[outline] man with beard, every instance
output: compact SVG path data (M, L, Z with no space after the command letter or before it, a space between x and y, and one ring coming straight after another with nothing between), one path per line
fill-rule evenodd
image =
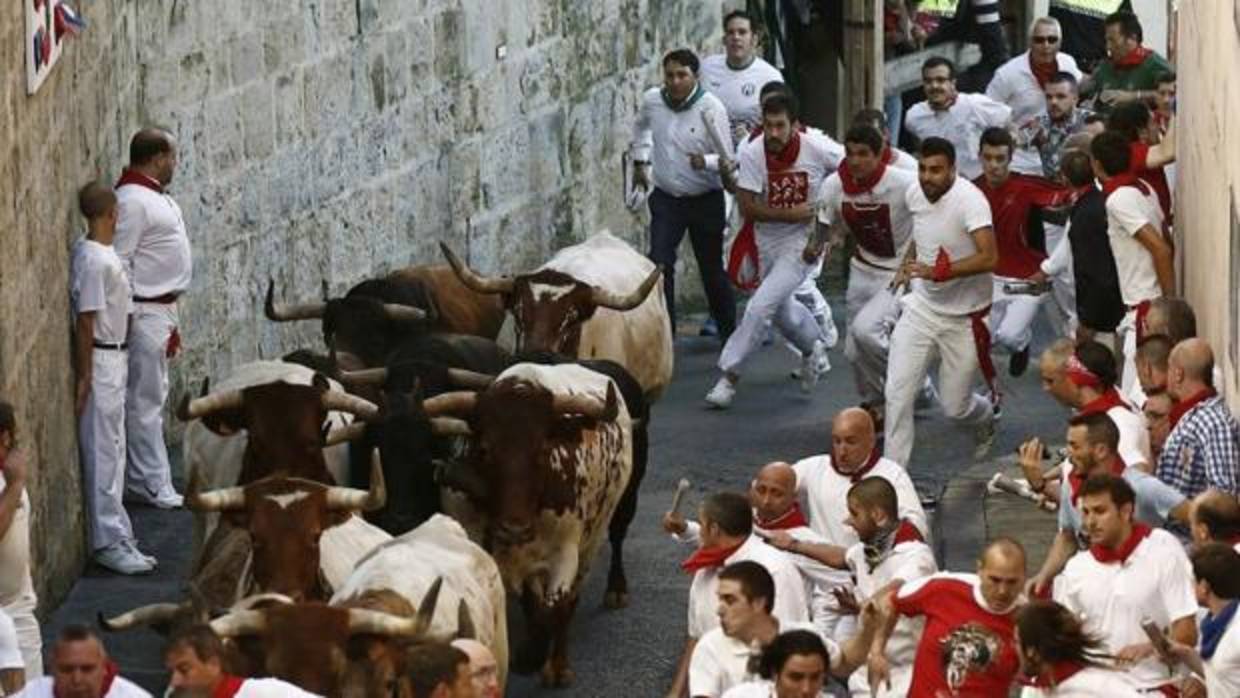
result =
M1179 682L1153 650L1143 625L1151 621L1160 629L1170 629L1171 640L1191 645L1197 643L1196 604L1191 566L1179 541L1171 534L1134 521L1135 493L1125 479L1111 474L1099 474L1086 481L1080 491L1080 509L1090 548L1077 553L1069 562L1054 586L1054 599L1082 618L1086 629L1102 641L1102 649L1117 658L1141 692L1165 692Z
M1078 107L1078 78L1067 72L1058 72L1043 85L1044 109L1030 120L1024 123L1022 131L1029 145L1036 149L1041 160L1041 174L1048 179L1055 180L1060 177L1060 163L1065 144L1070 137L1085 130L1086 120L1092 112Z
M1078 618L1061 605L1051 601L1036 601L1025 606L1017 613L1015 634L1021 674L1020 682L1028 687L1021 698L1068 698L1086 696L1113 698L1141 698L1142 694L1134 688L1126 675L1107 665L1109 658L1103 651L1101 640L1086 632Z
M961 176L971 180L983 173L978 157L980 136L985 129L992 127L1006 127L1011 120L1011 108L985 95L958 92L956 85L956 68L950 60L938 55L925 60L922 69L923 88L927 99L909 108L905 118L905 130L921 141L934 137L945 139L953 145L958 159L957 168Z
M28 682L23 689L15 695L21 698L151 698L150 694L132 682L118 675L118 667L109 657L97 633L87 626L72 625L63 629L57 638L51 651L51 675L38 678Z

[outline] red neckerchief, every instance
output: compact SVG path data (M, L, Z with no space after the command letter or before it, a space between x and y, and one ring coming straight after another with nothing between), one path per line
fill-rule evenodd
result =
M700 548L692 555L680 564L682 569L691 574L703 569L713 569L723 566L728 558L744 544L740 543L733 546L723 547Z
M871 191L881 179L885 173L887 165L886 160L882 160L868 178L860 180L855 179L848 164L848 160L846 157L839 167L839 172L843 190L847 195L859 195Z
M1118 563L1123 564L1128 559L1139 543L1150 535L1151 528L1143 524L1133 522L1132 531L1128 538L1116 549L1107 548L1099 545L1091 545L1089 549L1091 553L1097 561L1103 564Z
M1118 70L1129 70L1140 66L1148 57L1155 52L1143 46L1139 46L1127 54L1119 59L1112 59L1111 63L1114 68Z
M128 184L133 184L148 188L158 193L163 193L163 186L155 179L134 170L128 168L123 171L121 176L114 187L118 188Z
M1099 397L1081 406L1078 410L1078 415L1087 415L1091 414L1104 413L1115 407L1123 407L1126 409L1131 409L1124 400L1115 387L1111 387Z
M231 698L237 694L241 688L246 679L229 675L224 675L212 694L212 698Z
M920 531L917 527L907 520L902 519L893 539L893 546L908 542L925 542L924 538Z
M1174 428L1182 417L1196 405L1217 395L1217 391L1213 388L1206 388L1178 402L1173 406L1168 415L1171 426Z
M885 165L890 165L897 161L896 150L889 145L884 147L881 157L881 162Z
M1043 65L1038 64L1033 60L1032 51L1029 54L1029 66L1033 75L1038 83L1039 87L1044 88L1047 83L1051 80L1058 71L1058 65L1057 60L1052 60L1049 64Z
M794 501L792 507L782 515L768 522L762 521L755 515L754 520L754 525L766 530L788 530L808 526L808 522L803 513L798 502Z
M768 173L778 172L791 168L796 162L799 155L801 141L799 131L793 130L788 142L779 153L772 153L766 149L766 162Z
M118 665L110 659L105 663L104 670L104 677L101 685L100 696L106 696L109 692L111 687L118 675L119 671ZM53 687L53 695L57 698L62 698L62 693Z
M1076 506L1079 499L1079 493L1081 488L1088 478L1074 466L1068 477L1068 483L1070 488L1072 505ZM1118 476L1122 475L1127 466L1121 457L1117 454L1111 468L1111 474Z
M1021 677L1018 681L1023 685L1036 688L1052 689L1060 685L1082 670L1086 668L1086 664L1076 661L1067 660L1051 664L1049 674L1045 671L1035 677Z
M881 457L881 454L876 447L872 451L868 459L860 468L855 471L850 473L841 471L836 464L834 456L830 459L831 467L840 475L849 478L852 483L856 483L865 477L876 465Z
M1107 198L1119 188L1125 186L1132 186L1136 188L1144 195L1149 195L1151 192L1149 185L1131 172L1126 172L1109 178L1102 186L1103 195Z

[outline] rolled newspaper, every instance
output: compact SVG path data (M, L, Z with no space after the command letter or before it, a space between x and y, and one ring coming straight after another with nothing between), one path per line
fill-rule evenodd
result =
M1043 495L1035 492L1029 487L1028 483L1022 480L1016 480L1002 473L996 473L988 484L988 492L1004 492L1015 495L1032 502L1040 508L1052 512L1057 511L1058 506L1056 502L1050 500Z
M677 485L673 498L670 511L675 514L679 514L679 509L684 495L690 487L690 482L685 478L681 478Z
M737 166L729 154L732 150L726 145L729 141L725 134L720 133L714 119L714 109L707 107L700 112L705 131L714 151L719 156L719 168L721 177L730 182L734 180Z

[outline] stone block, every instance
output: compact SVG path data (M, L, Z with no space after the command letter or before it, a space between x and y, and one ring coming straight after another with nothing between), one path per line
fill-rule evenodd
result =
M442 83L448 83L461 77L465 71L466 49L464 34L465 20L463 13L458 9L448 9L436 14L433 19L434 76Z
M224 47L229 58L230 72L233 84L238 86L247 84L252 81L264 79L267 71L264 43L264 33L259 30L253 30L229 39Z
M266 80L251 82L240 94L241 102L240 106L244 131L244 152L247 159L254 160L261 160L270 156L275 148L275 130L272 94L272 84Z
M212 173L217 176L227 174L240 163L244 155L243 146L242 112L240 99L238 93L226 93L208 100L206 107L206 126L208 133L208 155Z
M273 87L273 105L276 134L275 144L277 148L289 147L303 143L306 136L304 100L304 72L299 66L275 77Z

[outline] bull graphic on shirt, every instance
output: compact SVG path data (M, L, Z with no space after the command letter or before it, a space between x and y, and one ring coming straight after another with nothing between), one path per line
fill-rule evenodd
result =
M768 174L768 188L767 203L773 208L792 208L807 203L809 196L809 186L808 173L796 171L787 171Z
M947 683L953 694L964 684L970 674L983 672L996 662L1002 645L1001 641L992 630L975 623L968 623L955 629L940 641L940 655Z

